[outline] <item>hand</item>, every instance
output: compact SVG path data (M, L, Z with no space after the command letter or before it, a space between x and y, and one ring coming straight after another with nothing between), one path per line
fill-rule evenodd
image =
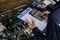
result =
M47 20L48 18L45 16L47 15L51 12L47 11L44 11L46 12L43 12L42 17Z
M45 11L45 13L44 11L42 15L51 13L49 11Z
M28 23L29 27L29 29L33 30L36 26L36 24L34 20L32 18L32 24Z

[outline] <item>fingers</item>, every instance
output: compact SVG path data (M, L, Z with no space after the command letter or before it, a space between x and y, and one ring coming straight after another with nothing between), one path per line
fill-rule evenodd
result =
M33 23L28 22L29 29L32 30L36 27L36 24L33 18L31 18L31 22Z
M49 19L45 16L42 17L47 20Z
M31 18L32 24L29 22L28 21L28 25L34 26L35 25L35 21Z
M44 13L49 14L50 12L49 11L45 11Z
M42 16L46 15L44 14L49 14L51 12L48 11L44 11L46 12L43 12Z
M32 22L32 25L35 25L35 23L34 19L31 18Z
M29 27L31 24L29 21L28 23Z

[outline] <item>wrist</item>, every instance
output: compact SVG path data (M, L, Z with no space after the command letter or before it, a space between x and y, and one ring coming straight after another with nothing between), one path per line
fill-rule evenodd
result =
M33 30L38 27L35 26L35 27L31 29Z

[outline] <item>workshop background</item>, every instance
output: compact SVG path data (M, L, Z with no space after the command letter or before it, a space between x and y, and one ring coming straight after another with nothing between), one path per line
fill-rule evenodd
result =
M26 8L28 8L28 7L32 8L34 10L31 12L32 14L39 13L41 14L40 11L37 10L41 10L43 12L43 11L47 11L45 9L48 9L50 11L50 9L48 9L48 8L53 8L53 6L55 4L55 2L53 2L52 0L47 0L45 1L45 0L0 0L0 40L36 40L36 38L32 31L28 28L28 24L23 21L23 20L20 20L16 16L19 15L20 13L23 12ZM43 2L43 3L40 3L44 5L44 7L46 7L46 8L43 9L40 9L38 7L37 8L35 4L33 4L33 1L35 3L36 2L38 4L39 7L39 4L40 2ZM46 31L45 30L43 32L44 35L46 35L45 33ZM48 6L47 8L46 6ZM52 3L50 4L50 3ZM51 4L53 4L51 5ZM44 4L43 3L44 3ZM45 5L46 4L46 5ZM26 26L26 27L25 26ZM25 28L24 28L25 27Z

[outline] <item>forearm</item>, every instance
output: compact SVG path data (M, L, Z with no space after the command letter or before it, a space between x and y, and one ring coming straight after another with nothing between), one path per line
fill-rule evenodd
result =
M45 38L45 37L41 31L40 31L36 26L33 30L34 35L36 36L37 40L44 40Z

